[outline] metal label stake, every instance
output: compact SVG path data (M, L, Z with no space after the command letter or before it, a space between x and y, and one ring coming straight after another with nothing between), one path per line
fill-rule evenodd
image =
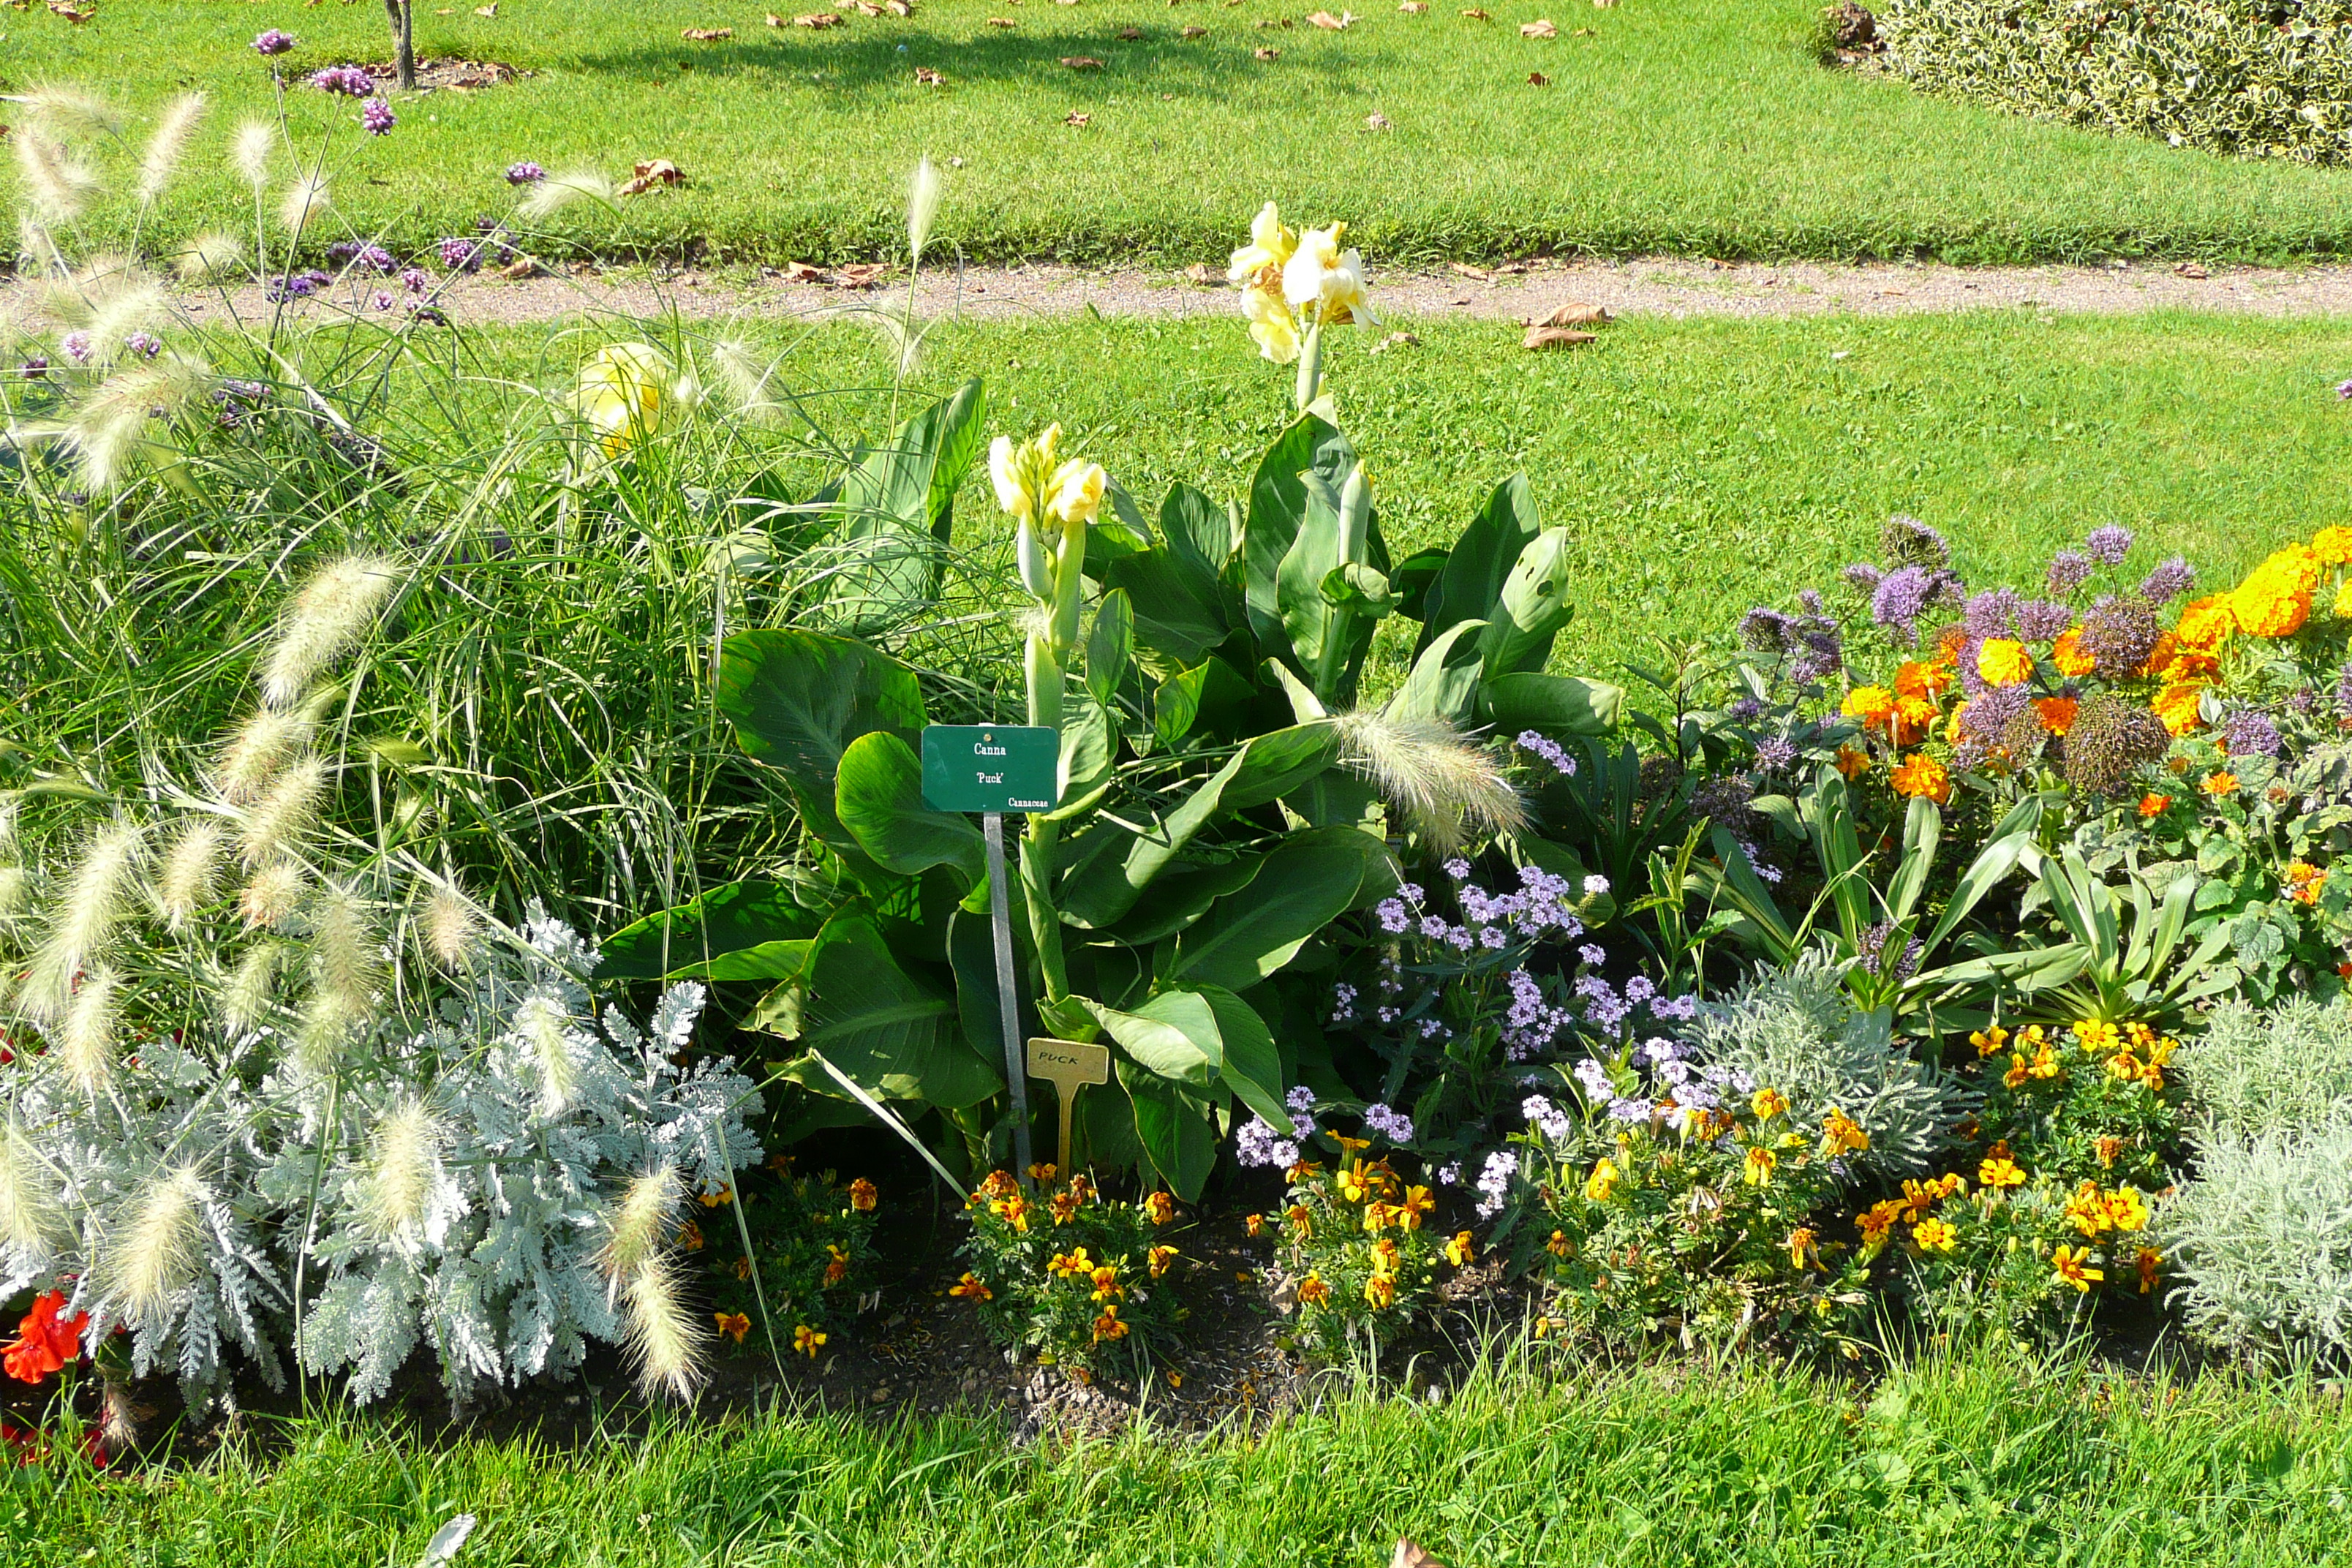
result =
M1016 1169L1024 1182L1033 1163L1030 1136L1030 1123L1022 1053L1002 813L992 811L982 815L990 889L995 968L1003 1051L1013 1120L1013 1135Z

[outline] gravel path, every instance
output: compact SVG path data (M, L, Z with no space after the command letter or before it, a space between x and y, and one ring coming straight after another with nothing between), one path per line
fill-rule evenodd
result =
M1987 309L2036 309L2052 312L2121 313L2177 308L2278 316L2352 314L2352 265L2283 269L2215 268L2210 276L2187 275L2171 265L1966 268L1934 265L1719 264L1671 258L1616 262L1529 262L1489 273L1463 268L1438 272L1373 272L1373 297L1385 314L1409 318L1535 318L1570 302L1598 305L1622 315L1788 317L1838 312L1894 315ZM443 296L444 308L458 322L499 323L545 320L583 310L651 315L673 307L690 317L815 315L872 302L898 303L904 285L886 274L870 291L845 286L838 272L799 281L771 269L755 279L740 273L601 274L585 268L521 279L485 277L457 281ZM1078 315L1091 309L1106 316L1172 316L1233 312L1236 304L1220 279L1208 287L1178 275L1036 267L926 273L918 293L925 314L953 310L975 320ZM257 298L239 302L240 310L260 308Z

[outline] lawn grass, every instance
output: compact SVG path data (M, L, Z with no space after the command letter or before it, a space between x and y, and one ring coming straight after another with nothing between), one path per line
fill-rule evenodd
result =
M922 0L912 18L857 15L827 30L764 26L765 7L740 0L501 0L494 18L418 0L424 52L504 60L534 74L509 88L398 103L402 124L338 175L339 222L415 248L508 205L501 172L519 158L626 174L634 159L669 157L692 183L563 230L586 248L777 260L890 256L902 247L903 178L922 153L947 167L950 193L938 234L973 257L1183 263L1221 258L1265 198L1313 222L1343 217L1382 262L1553 250L1844 258L1928 253L1969 263L2141 253L2281 258L2352 250L2351 174L2239 160L2026 121L1819 66L1809 40L1816 0L1630 0L1606 12L1566 0L1492 0L1483 23L1444 0L1414 16L1378 4L1343 33L1318 31L1282 0ZM0 21L8 82L85 82L143 111L191 86L214 93L217 110L189 201L165 216L166 232L249 219L250 206L216 157L236 119L272 107L270 70L248 43L267 25L299 35L289 72L388 54L381 6L118 0L79 26L35 6ZM288 115L305 145L333 126L341 163L357 140L353 103L302 87L288 93ZM1517 26L1548 15L1560 37L1528 40ZM686 43L687 27L732 27L726 42ZM918 86L917 66L944 72L942 87Z
M1902 1564L1908 1568L2014 1568L2023 1563L2296 1565L2336 1559L2352 1475L2352 1425L2339 1398L2218 1377L2147 1381L1979 1355L1897 1373L1874 1389L1763 1366L1629 1374L1481 1375L1442 1403L1361 1388L1262 1433L1191 1442L1137 1433L1109 1443L1014 1445L992 1420L955 1415L893 1423L782 1413L704 1425L672 1418L564 1452L522 1440L425 1440L377 1420L341 1414L253 1430L275 1449L233 1448L205 1465L96 1479L81 1466L33 1466L0 1475L0 1544L10 1565L102 1562L113 1568L284 1568L418 1562L433 1531L462 1511L479 1521L457 1563L490 1565L972 1568L1379 1568L1402 1534L1459 1568L1570 1564Z
M1749 603L1788 604L1801 586L1832 586L1840 566L1871 552L1889 514L1909 511L1951 534L1964 577L2032 584L2052 552L2109 521L2140 531L2136 566L2180 551L2216 582L2234 577L2283 540L2349 519L2340 475L2352 445L2352 412L2329 391L2352 365L2347 322L2163 315L2128 320L1986 312L1958 316L1759 321L1633 319L1609 328L1600 343L1570 353L1528 354L1507 323L1416 323L1422 343L1370 355L1352 335L1334 349L1331 377L1344 424L1370 463L1383 531L1396 553L1452 540L1490 488L1517 468L1529 474L1547 519L1571 530L1581 593L1553 667L1600 671L1668 643L1725 637ZM1238 320L950 325L934 332L927 383L987 376L993 431L1025 430L1051 419L1149 505L1177 479L1233 497L1286 414L1286 374L1253 358ZM837 329L817 336L789 363L813 386L870 383L886 357L870 334ZM996 520L977 480L958 524L967 542Z

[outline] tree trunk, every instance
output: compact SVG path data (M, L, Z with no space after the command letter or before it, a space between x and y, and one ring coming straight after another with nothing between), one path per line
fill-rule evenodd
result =
M416 89L415 67L413 37L413 0L385 0L394 41L396 84L399 90L411 93Z

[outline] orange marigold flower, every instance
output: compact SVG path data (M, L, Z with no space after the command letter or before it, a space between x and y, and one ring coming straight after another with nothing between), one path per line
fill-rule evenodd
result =
M2173 630L2180 646L2208 654L2218 652L2240 629L2231 605L2231 595L2223 591L2185 605Z
M2095 668L2095 659L2082 650L2081 644L2083 628L2076 625L2053 640L2052 654L2053 663L2062 675L2073 678L2091 674Z
M2218 770L2206 775L2199 786L2207 795L2219 797L2234 795L2240 787L2240 782L2236 775L2225 770Z
M1170 1194L1163 1191L1155 1191L1146 1198L1144 1207L1148 1216L1155 1226L1163 1226L1172 1221L1175 1215L1174 1203Z
M2137 674L2144 678L2160 677L2172 666L2178 656L2179 649L2177 637L2172 632L2163 632L2159 636L2152 650L2137 670Z
M2006 687L2020 684L2032 677L2033 666L2032 657L2020 641L2009 638L1987 638L1979 647L1977 658L1977 672L1986 682L1996 687Z
M751 1326L751 1321L745 1313L714 1312L719 1331L730 1337L736 1344L740 1345Z
M1822 1145L1824 1157L1834 1158L1845 1153L1864 1152L1871 1146L1867 1132L1840 1108L1832 1107L1825 1115Z
M2043 728L2053 734L2063 736L2073 727L2079 707L2078 700L2069 697L2058 696L2036 700L2034 705Z
M2094 1152L2103 1169L2111 1167L2122 1150L2124 1143L2123 1138L2114 1135L2100 1135L2094 1140Z
M1842 745L1838 750L1835 758L1835 765L1839 773L1851 782L1870 771L1871 763L1867 752L1853 747Z
M1811 1227L1797 1227L1791 1231L1786 1242L1790 1254L1791 1268L1803 1268L1808 1253L1814 1251L1816 1244L1816 1233Z
M796 1325L793 1336L793 1348L796 1352L803 1353L812 1360L815 1360L819 1349L828 1342L828 1335L803 1323Z
M2078 1291L2087 1293L2091 1283L2104 1280L2104 1272L2088 1265L2093 1254L2088 1247L2074 1248L2062 1245L2053 1249L2053 1259L2055 1279L2062 1283L2073 1285Z
M680 1224L677 1238L677 1243L683 1249L690 1252L701 1250L706 1246L706 1240L698 1225L689 1219Z
M994 1201L1012 1195L1019 1191L1017 1180L1008 1172L1000 1169L992 1171L984 1178L978 1190L978 1194L983 1201Z
M1393 1278L1384 1274L1374 1274L1367 1279L1363 1292L1364 1301L1376 1310L1386 1309L1394 1303L1395 1287Z
M1893 786L1898 795L1931 799L1939 805L1948 803L1951 794L1950 775L1943 763L1923 753L1914 753L1895 769L1892 778Z
M1475 1258L1475 1247L1471 1230L1465 1229L1458 1232L1445 1246L1444 1254L1449 1263L1457 1268L1466 1267Z
M1563 1230L1554 1229L1546 1244L1546 1250L1554 1256L1563 1258L1570 1257L1573 1251L1573 1245Z
M1953 671L1944 664L1923 661L1907 661L1898 667L1895 689L1898 698L1934 698L1948 689L1953 679Z
M1882 728L1895 708L1895 694L1880 686L1863 686L1852 689L1843 700L1841 711L1846 716L1860 719L1866 729Z
M2260 564L2230 594L2231 607L2239 627L2251 636L2268 638L2284 637L2301 629L2309 616L2319 573L2318 560L2306 547L2290 544Z
M1788 1111L1790 1102L1779 1090L1767 1087L1756 1089L1751 1096L1750 1109L1759 1120L1769 1120Z
M1318 1273L1310 1272L1298 1282L1297 1292L1297 1298L1302 1303L1328 1307L1331 1294L1328 1284L1321 1279Z
M2150 1293L2157 1282L2159 1268L2164 1259L2156 1248L2142 1247L2137 1250L2135 1263L2138 1284L2138 1293L2145 1295Z
M857 1212L872 1212L877 1208L878 1202L877 1189L869 1180L860 1177L852 1182L849 1191L851 1207Z
M1092 1300L1098 1301L1108 1300L1126 1292L1118 1281L1118 1271L1115 1266L1104 1265L1094 1269L1089 1277L1092 1287Z
M2205 686L2202 682L2179 680L2161 689L2151 703L2151 710L2172 736L2183 736L2201 726L2199 706Z
M1244 1217L1248 1235L1254 1238L1263 1236L1265 1216L1261 1213L1251 1213Z
M1129 1325L1117 1317L1117 1305L1105 1306L1103 1313L1092 1324L1092 1336L1095 1342L1119 1340L1129 1333Z
M1746 1153L1743 1173L1747 1184L1761 1186L1769 1184L1778 1163L1778 1155L1771 1150L1751 1147Z
M2164 795L2150 793L2143 795L2138 804L2138 812L2143 819L2152 819L2161 815L2171 805L2171 797Z
M1927 737L1938 713L1936 704L1927 698L1898 697L1890 729L1891 739L1897 746L1915 744Z
M2315 903L2326 882L2327 873L2307 862L2296 860L2289 863L2283 871L2283 885L2291 900L2306 905Z
M979 1303L992 1300L992 1290L974 1274L968 1271L963 1273L959 1281L950 1288L949 1294L953 1297L969 1299Z
M752 1271L752 1262L748 1257L736 1258L731 1266L732 1276L739 1281L748 1281Z

